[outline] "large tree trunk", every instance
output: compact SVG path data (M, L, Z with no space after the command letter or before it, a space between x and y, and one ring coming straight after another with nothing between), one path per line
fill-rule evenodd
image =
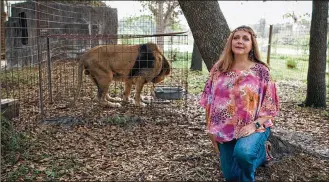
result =
M195 42L194 41L193 49L192 58L191 65L190 69L196 71L202 71L202 57L197 46Z
M178 1L187 21L189 26L191 30L195 41L204 61L206 65L208 70L210 70L213 64L218 60L221 53L224 48L225 44L230 32L228 25L224 16L221 10L217 1L188 1L180 0Z
M311 22L310 37L310 45L309 64L307 82L307 94L305 104L307 106L322 107L326 107L326 85L325 81L326 71L326 60L327 40L327 36L328 28L327 24L328 12L328 1L313 1L312 18Z

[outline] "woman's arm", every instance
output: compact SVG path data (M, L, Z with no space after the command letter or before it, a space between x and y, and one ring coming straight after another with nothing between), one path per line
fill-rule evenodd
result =
M257 119L253 122L241 128L238 132L236 136L237 140L239 138L248 136L255 132L255 131L260 128L257 128L257 124L256 124L258 121L259 127L264 126L265 122L272 118L271 116L264 116L262 117Z

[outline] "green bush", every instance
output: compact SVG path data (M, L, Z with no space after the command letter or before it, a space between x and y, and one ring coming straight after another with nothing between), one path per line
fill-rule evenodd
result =
M286 59L288 57L284 55L280 55L279 58L280 59Z
M297 63L294 59L290 58L288 59L287 60L286 65L288 69L293 69L297 68Z

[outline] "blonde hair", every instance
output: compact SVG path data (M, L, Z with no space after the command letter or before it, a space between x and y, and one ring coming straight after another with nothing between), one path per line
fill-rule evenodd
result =
M217 69L221 72L225 72L231 70L233 63L234 59L234 55L232 49L232 40L235 32L238 31L242 30L247 32L250 33L252 41L252 47L251 51L253 51L253 54L251 54L251 61L253 61L264 65L267 67L268 67L266 63L262 62L260 58L260 54L257 41L256 39L256 35L252 29L252 28L248 26L243 25L236 28L236 29L231 32L230 36L229 36L224 49L219 59L216 64L217 64Z

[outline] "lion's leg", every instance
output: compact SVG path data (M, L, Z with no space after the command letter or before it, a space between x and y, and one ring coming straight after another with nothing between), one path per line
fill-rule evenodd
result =
M125 86L123 96L123 101L124 103L128 103L130 94L131 92L132 84L132 80L130 79L125 82Z
M98 83L97 88L98 86L98 99L101 105L113 107L118 107L122 106L118 103L114 103L107 101L108 92L110 83L112 80L112 73L111 73L106 76L102 75L96 78Z
M141 101L141 94L145 81L145 79L141 77L137 79L136 86L135 102L135 105L138 106L144 106L142 107L146 106L146 104L142 102Z

